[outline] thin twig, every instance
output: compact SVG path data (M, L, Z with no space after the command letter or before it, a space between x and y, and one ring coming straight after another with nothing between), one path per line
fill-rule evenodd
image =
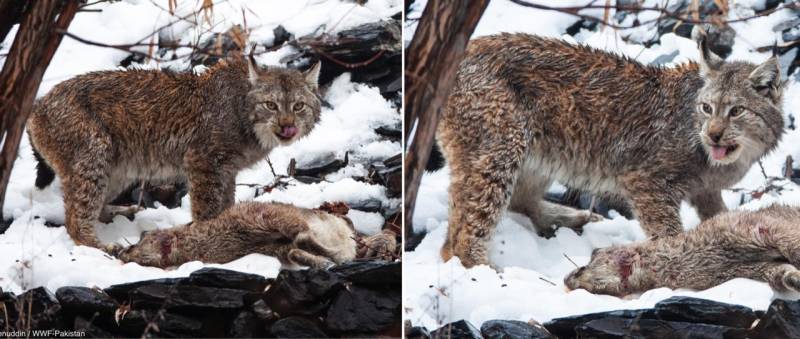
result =
M552 285L553 286L557 286L557 284L543 277L539 277L539 279Z
M563 253L563 256L577 268L581 267L575 263L570 257L565 254L567 253Z

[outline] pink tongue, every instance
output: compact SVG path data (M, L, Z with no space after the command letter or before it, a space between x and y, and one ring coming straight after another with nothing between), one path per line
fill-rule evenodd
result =
M283 126L280 133L282 137L286 138L290 138L296 135L298 129L294 126Z
M713 159L717 160L721 160L725 157L727 153L727 149L726 147L722 147L712 146L711 149L711 155Z

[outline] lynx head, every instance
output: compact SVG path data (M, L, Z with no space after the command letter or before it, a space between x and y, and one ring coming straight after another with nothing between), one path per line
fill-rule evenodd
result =
M760 65L744 62L725 62L708 49L705 33L696 26L692 34L699 46L701 57L699 63L700 73L705 81L704 87L699 91L696 104L697 125L702 146L706 151L712 164L717 165L727 165L742 159L748 166L776 146L783 132L782 91L778 61L775 55Z
M319 62L305 72L284 68L269 68L265 70L259 69L252 57L248 63L248 78L252 87L247 96L247 103L252 109L249 115L255 133L263 147L268 149L273 147L277 144L288 144L309 133L320 118L320 100L318 96L318 79L320 71Z
M629 247L613 246L607 248L597 249L592 252L591 260L586 266L578 268L570 273L564 280L565 285L570 289L584 289L592 293L622 296L635 292L634 286L638 285L637 277L638 265L638 254Z

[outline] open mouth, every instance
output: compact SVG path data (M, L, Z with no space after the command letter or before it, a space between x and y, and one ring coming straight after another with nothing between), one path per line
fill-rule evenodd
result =
M275 134L278 138L279 139L283 141L288 141L292 139L297 135L298 131L297 127L293 126L281 126L279 131L276 131Z
M733 144L731 145L710 145L711 151L711 157L715 160L723 160L738 149L739 145L737 144Z

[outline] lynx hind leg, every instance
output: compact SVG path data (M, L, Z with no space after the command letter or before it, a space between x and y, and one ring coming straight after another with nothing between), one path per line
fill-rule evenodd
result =
M599 221L603 219L600 215L587 211L579 210L574 208L553 203L544 200L543 196L552 183L552 180L535 174L530 170L523 170L517 179L509 206L510 210L527 216L531 221L538 235L548 238L555 235L555 227L566 227L581 232L582 226L590 222Z
M449 223L447 237L441 251L442 260L447 261L453 256L458 256L465 267L470 267L482 264L489 264L487 246L490 238L503 211L508 205L516 176L529 143L520 127L508 125L496 126L489 130L484 130L482 139L459 140L462 144L445 146L449 154L448 158L451 168L451 182L449 194ZM482 112L487 115L500 113L492 112ZM508 109L513 112L513 107Z
M591 222L595 222L603 220L603 216L592 212L588 210L581 210L543 200L541 203L541 209L542 213L540 217L540 222L544 225L554 225L558 227L564 227L572 229L579 233L583 231L583 226Z

